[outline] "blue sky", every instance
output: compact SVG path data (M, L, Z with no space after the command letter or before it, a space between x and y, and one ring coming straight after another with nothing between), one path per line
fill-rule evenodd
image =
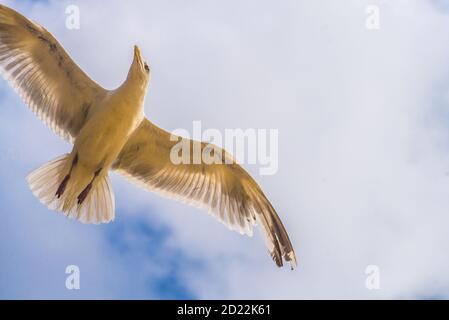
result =
M328 0L236 1L126 1L113 0L105 2L75 1L2 1L42 24L55 35L75 60L91 77L110 90L124 80L132 59L132 46L138 43L152 67L152 82L145 106L146 115L165 129L192 128L192 121L201 120L205 128L246 128L279 129L279 173L273 176L258 176L258 166L247 166L276 207L289 232L300 259L299 270L277 269L270 260L259 233L250 239L231 232L199 210L151 194L132 185L117 175L112 175L117 207L117 219L112 225L84 226L49 211L33 197L24 180L28 173L72 148L38 121L4 81L0 81L0 298L120 299L247 298L396 298L449 297L448 240L449 211L449 126L447 121L449 98L449 13L444 1L334 1ZM65 6L76 3L81 9L81 30L73 31L65 29ZM65 288L65 267L74 264L81 269L81 290L72 292ZM381 27L378 31L367 31L365 9L368 4L379 5ZM370 291L365 286L367 265L378 265L381 273L381 289Z

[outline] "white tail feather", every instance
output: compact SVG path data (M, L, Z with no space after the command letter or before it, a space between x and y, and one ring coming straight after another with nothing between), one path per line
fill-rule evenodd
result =
M79 205L76 199L71 199L75 196L69 192L65 192L59 199L56 194L61 183L67 173L68 163L70 159L70 155L65 155L46 164L32 173L27 177L27 181L33 194L44 204L51 210L62 212L70 218L88 224L94 224L107 223L113 221L115 217L115 202L113 193L108 176L99 177L94 186L83 203Z

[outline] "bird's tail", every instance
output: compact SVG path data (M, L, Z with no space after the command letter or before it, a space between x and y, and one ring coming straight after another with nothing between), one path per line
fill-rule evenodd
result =
M108 176L99 176L93 179L93 174L86 171L86 169L79 165L73 166L74 161L72 155L64 155L46 164L32 173L27 177L27 181L34 195L51 210L62 212L70 218L75 219L83 223L95 224L111 222L115 216L115 203L113 193ZM81 202L80 195L85 191Z

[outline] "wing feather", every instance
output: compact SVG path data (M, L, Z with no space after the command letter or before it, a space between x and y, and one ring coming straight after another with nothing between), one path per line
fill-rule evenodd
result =
M172 139L172 136L145 119L140 126L132 135L114 164L113 168L134 182L151 191L206 209L223 223L231 229L251 236L255 225L259 221L271 255L278 266L282 266L284 260L291 263L292 267L296 265L296 257L288 235L282 223L274 209L257 184L246 171L233 160L231 156L221 149L214 147L214 151L224 156L228 161L224 164L183 164L175 165L170 159L171 150L182 138ZM201 152L209 145L201 143ZM192 147L195 142L188 140L188 144Z
M39 25L32 22L17 12L3 5L0 5L0 73L8 80L24 101L37 116L56 133L71 142L77 135L84 124L93 104L108 92L92 80L77 66L59 43L49 32Z

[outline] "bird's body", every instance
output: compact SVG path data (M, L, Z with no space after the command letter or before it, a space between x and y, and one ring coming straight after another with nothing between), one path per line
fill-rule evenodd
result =
M84 173L88 176L83 176L76 180L93 180L93 190L96 184L95 173L98 173L98 178L102 178L110 172L111 167L126 143L129 137L144 119L143 107L146 89L136 84L128 78L126 82L116 90L108 92L105 96L97 101L95 105L92 105L91 110L87 117L86 122L75 139L73 150L68 159L68 163L72 163L73 159L77 158L77 165L72 169L76 170L76 167L82 167ZM75 192L83 192L78 188Z
M129 100L123 97L121 87L120 89L106 96L95 108L78 135L75 140L73 152L79 154L79 161L95 170L100 168L109 169L127 141L128 137L138 126L144 117L143 112L143 103L129 104Z
M72 174L68 182L66 189L71 191L67 198L66 209L70 208L76 196L80 195L91 180L92 182L92 190L96 188L98 182L105 178L110 170L112 165L130 136L144 118L143 109L143 100L140 101L134 98L141 95L140 89L125 85L107 95L103 99L99 100L97 105L92 105L92 113L88 115L86 122L79 134L75 139L73 149L66 161L65 174L72 170ZM70 166L76 158L76 165Z
M226 161L219 163L174 163L170 157L173 149L181 140L189 145L200 144L199 152L203 153L209 145L175 137L151 123L144 115L144 100L150 80L150 68L143 60L138 46L134 47L134 59L125 82L117 89L112 91L104 89L88 77L72 60L55 38L47 31L6 6L0 4L0 71L10 82L25 102L37 115L58 134L73 144L73 151L46 164L28 176L29 185L36 197L50 208L85 223L107 223L115 218L115 201L108 175L110 171L115 171L151 191L204 208L214 215L231 229L250 236L254 225L258 222L266 238L270 253L278 266L282 266L284 260L296 265L296 256L286 231L275 210L253 178L225 151L214 146L213 151Z

